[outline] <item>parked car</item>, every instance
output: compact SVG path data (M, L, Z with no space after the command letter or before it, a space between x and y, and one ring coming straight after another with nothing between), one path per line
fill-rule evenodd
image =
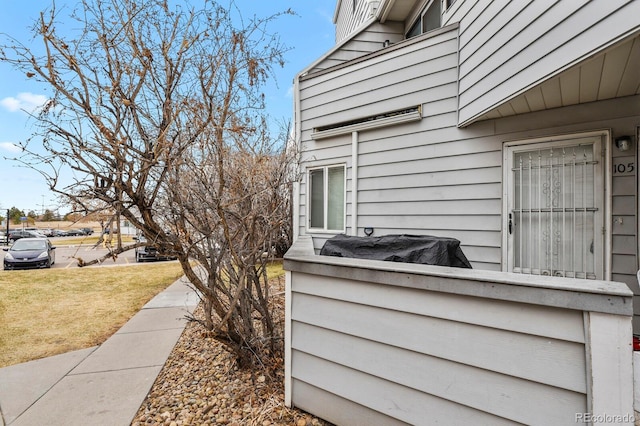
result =
M94 232L92 228L85 227L80 229L85 235L90 235Z
M48 238L37 238L25 237L17 240L11 247L2 249L7 252L3 260L5 270L35 268L50 268L55 262L55 246L53 246Z
M1 231L0 232L0 244L8 244L8 238L5 232Z
M20 230L16 231L11 231L9 234L9 240L14 242L20 239L25 238L46 238L46 236L45 235L35 231L27 230Z
M63 230L62 230L57 229L53 230L53 237L63 237L68 236L68 234L67 232Z
M158 252L157 248L149 245L137 247L135 249L135 256L136 262L148 261L167 260L174 260L178 257L167 254ZM133 238L140 243L144 243L148 240L143 236L138 236Z
M38 232L46 236L47 237L51 237L55 236L54 234L54 230L50 228L43 228L45 229L40 229L36 232Z
M66 231L66 232L68 236L84 236L86 235L83 230L77 229L70 229Z

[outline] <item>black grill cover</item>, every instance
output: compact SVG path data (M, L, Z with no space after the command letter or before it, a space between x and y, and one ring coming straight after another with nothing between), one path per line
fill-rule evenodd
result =
M377 237L358 237L342 235L338 235L326 241L319 254L330 256L401 262L467 268L472 268L461 249L459 240L452 238L416 235L389 235Z

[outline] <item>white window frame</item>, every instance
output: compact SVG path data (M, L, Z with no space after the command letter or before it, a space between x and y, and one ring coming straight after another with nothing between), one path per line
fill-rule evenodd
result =
M511 171L509 167L510 161L509 157L515 149L526 151L526 150L533 149L534 145L561 143L569 143L574 140L589 138L600 137L600 153L595 153L603 163L602 174L600 178L601 187L597 190L601 191L602 219L600 225L602 229L602 242L601 249L602 253L600 259L602 276L597 279L611 280L611 228L610 224L611 212L611 187L612 183L611 176L612 164L609 150L611 135L609 130L596 131L559 135L547 137L505 142L503 146L503 190L502 199L503 203L502 232L502 271L509 272L513 254L512 247L509 247L508 220L510 201L512 194L512 188L509 184Z
M411 24L405 29L405 37L406 39L415 37L424 33L429 32L442 27L444 6L443 0L426 0L423 5L419 10L421 11L413 16L411 20ZM429 30L425 30L424 25L425 27L425 16L431 7L436 2L440 3L440 8L439 23L438 27ZM417 24L419 27L419 33L409 36L410 32Z
M346 230L346 212L347 208L346 201L346 195L347 189L346 185L347 175L347 169L346 164L342 163L343 164L335 164L311 167L307 169L306 177L307 187L307 201L306 199L307 205L307 226L310 233L344 233ZM334 229L328 228L328 211L329 209L328 184L329 169L333 169L336 168L343 168L343 214L342 223L343 227L340 229ZM311 179L311 173L317 170L323 170L323 228L311 227L312 202Z

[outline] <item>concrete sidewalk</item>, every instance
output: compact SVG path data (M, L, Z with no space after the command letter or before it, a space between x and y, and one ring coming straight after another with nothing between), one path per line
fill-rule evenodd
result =
M184 283L184 278L177 281L150 301L116 333L100 346L72 352L0 369L0 426L101 425L113 426L130 424L181 334L186 324L185 315L192 312L199 301L197 294Z

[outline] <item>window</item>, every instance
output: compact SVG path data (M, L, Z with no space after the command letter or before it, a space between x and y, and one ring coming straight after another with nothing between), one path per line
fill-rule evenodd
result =
M422 117L422 106L418 105L399 110L382 113L354 120L327 125L315 128L311 137L316 140L343 134L351 133L357 131L369 130L392 125L420 120Z
M345 166L330 166L311 169L308 175L309 193L308 197L309 203L309 225L310 229L326 231L344 231L345 219Z
M600 159L601 136L534 144L509 146L505 151L505 170L508 193L505 201L506 209L507 271L517 273L595 279L603 279L603 216L604 200L603 163Z
M441 27L441 0L434 0L428 4L418 18L410 28L406 35L407 39Z

